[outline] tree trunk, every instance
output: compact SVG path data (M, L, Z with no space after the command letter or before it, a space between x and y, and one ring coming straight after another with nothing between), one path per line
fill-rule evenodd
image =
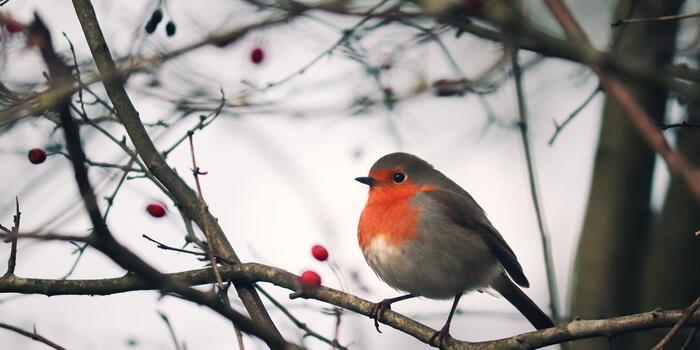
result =
M659 308L670 309L685 308L700 295L700 237L695 237L694 232L700 231L700 207L683 180L679 178L672 178L661 214L655 225L650 239L648 252L645 256L644 274L642 278L641 301L641 308L648 310ZM678 130L678 149L696 166L700 166L700 129L685 129ZM656 330L639 334L637 348L644 349L650 348L661 339L668 330ZM695 101L689 109L688 121L692 123L700 123L700 101ZM678 334L667 349L679 349L688 336L689 330ZM700 349L700 341L696 339L691 349Z
M588 203L574 267L572 302L572 314L586 319L611 317L636 312L639 306L641 277L640 268L645 258L651 220L650 197L655 157L654 153L640 137L623 112L622 108L610 98L606 98L599 142L594 164L594 171ZM656 67L666 66L670 61L674 50L677 24L673 22L654 23L646 22L623 26L616 33L614 39L614 51ZM656 17L662 15L676 14L683 1L623 0L618 3L615 18ZM668 93L662 89L636 85L627 82L635 97L652 116L662 121L665 112ZM575 349L604 349L610 347L607 339L594 339L574 343ZM624 348L631 340L621 337L611 340L615 348Z

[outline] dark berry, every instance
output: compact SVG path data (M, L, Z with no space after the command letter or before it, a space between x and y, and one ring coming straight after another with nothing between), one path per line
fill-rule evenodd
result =
M156 9L152 14L152 15L149 21L152 22L153 22L157 25L162 20L163 16L163 14L161 10L160 9Z
M9 33L15 33L20 32L24 29L24 25L21 23L11 18L6 18L4 23L5 27Z
M250 58L253 63L257 64L261 64L264 60L265 54L263 49L259 47L255 47L251 52L250 54Z
M147 34L152 34L155 30L157 27L158 23L151 20L146 23L145 28L144 28Z
M176 26L174 22L172 21L168 21L165 27L166 35L170 37L172 37L176 32Z
M43 163L46 159L47 158L47 154L43 149L39 148L32 148L28 153L28 157L29 161L33 164L39 164Z

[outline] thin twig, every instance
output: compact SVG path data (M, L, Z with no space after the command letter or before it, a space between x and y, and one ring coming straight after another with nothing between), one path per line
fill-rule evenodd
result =
M580 105L560 124L555 120L554 121L555 131L547 144L551 146L564 127L576 117L593 99L601 90L600 86L597 86L595 90L588 96L584 102Z
M698 332L699 327L694 327L688 336L684 343L679 350L687 350L692 343L692 340L693 342L695 336Z
M203 196L199 179L199 175L206 175L206 172L202 172L198 166L197 166L193 141L193 132L189 131L188 134L192 164L192 173L196 184L197 192L199 197L202 215L207 211L207 206ZM209 243L207 243L207 247L203 247L210 261L212 270L217 279L217 285L220 290L224 288L223 282L218 269L218 262L217 262L211 247L209 247ZM203 231L207 242L211 242L210 231L210 226L208 220L205 223Z
M700 309L700 297L699 297L684 311L682 316L666 335L651 349L654 350L663 350L673 338L693 315L694 315L697 310Z
M197 130L201 130L212 123L221 113L227 101L222 87L220 91L221 96L219 105L211 112L209 114L200 116L200 120L195 126L190 129L181 137L177 140L169 147L162 152L163 157L165 158L186 139Z
M367 12L367 16L365 16L352 27L343 31L341 36L330 48L326 49L300 68L286 76L276 81L268 82L264 88L259 88L260 91L266 91L272 88L277 87L291 80L295 77L303 74L310 68L323 58L333 53L334 50L343 44L354 35L357 30L368 21L373 18L369 15L389 1L387 0L382 0L371 7ZM252 86L249 82L248 84Z
M54 240L61 241L83 242L87 242L90 240L90 236L86 236L68 235L48 233L29 232L25 233L19 232L12 232L8 233L0 233L0 238L5 239L34 239L46 241Z
M193 138L194 131L190 130L187 134L189 139L190 150L192 162L192 172L196 185L201 207L201 214L205 219L203 227L203 231L206 239L206 243L203 248L210 262L212 270L216 279L216 284L219 290L218 294L222 302L230 308L230 303L227 292L228 286L225 287L218 268L218 263L215 252L219 251L218 247L211 246L210 242L215 242L211 238L211 227L209 219L206 215L207 210L207 205L204 199L199 178L200 175L206 175L208 172L202 172L198 166L196 160ZM242 335L240 329L236 323L232 322L237 341L239 346L239 350L243 350ZM214 113L212 120L219 115L224 104L225 98L222 88L221 91L221 103L218 109Z
M197 256L207 256L207 254L203 252L200 252L177 248L166 245L152 238L145 234L143 234L142 237L156 244L156 247L160 249L180 252L189 254Z
M539 189L535 172L534 158L530 146L528 134L528 128L527 111L522 82L521 70L518 61L518 51L517 47L513 47L511 51L511 60L517 98L519 117L519 126L525 154L532 200L537 220L545 265L552 315L555 320L559 320L560 316L560 311L558 299L558 291L551 249L550 238L547 230L542 207L540 201Z
M66 350L65 348L36 333L36 329L32 332L27 331L14 326L3 323L0 323L0 328L2 328L10 330L27 337L39 342L43 343L48 346L58 350Z
M234 330L236 337L237 342L239 350L243 350L245 349L243 341L243 335L239 328L234 326Z
M627 24L639 23L648 22L653 22L670 21L687 19L691 18L700 17L700 11L695 13L684 14L664 16L654 17L641 18L621 19L614 22L611 26L615 27Z
M309 328L306 323L302 322L291 313L288 308L283 305L273 297L269 293L259 286L256 286L257 290L263 295L284 314L289 318L291 322L295 324L295 326L307 333L303 336L310 336L326 343L336 348L343 350L347 350L347 347L340 345L336 340L332 340Z
M683 121L679 123L666 124L662 123L658 123L660 129L665 131L666 130L674 128L700 128L700 124L690 123L686 121Z
M187 347L185 345L181 346L181 345L178 340L175 332L170 322L168 317L163 312L159 311L157 311L157 312L161 319L165 324L169 332L171 338L175 346L175 350L184 350L182 349Z
M242 38L251 31L288 22L301 13L291 12L280 16L274 16L258 22L221 33L207 35L200 40L166 53L160 53L134 58L129 65L119 69L114 68L109 72L95 72L86 78L83 85L88 86L95 83L101 82L109 84L121 80L135 72L167 61L207 45L224 46ZM39 113L48 108L52 108L58 101L71 95L83 86L75 86L70 81L63 84L54 86L40 93L36 94L7 109L0 111L0 127L17 121L25 117Z

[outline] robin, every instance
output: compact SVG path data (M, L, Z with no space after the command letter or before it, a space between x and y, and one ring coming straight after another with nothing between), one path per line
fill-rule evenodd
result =
M361 215L358 227L358 240L367 262L379 278L395 289L409 293L398 297L385 299L375 305L370 315L379 331L378 320L382 314L392 303L420 296L433 299L454 299L447 321L440 331L436 332L430 340L431 345L437 338L439 347L449 335L450 323L461 296L467 292L491 287L501 294L527 318L536 329L553 328L554 323L516 284L522 287L529 287L529 283L513 251L471 195L426 161L408 153L391 153L379 159L369 171L369 176L355 178L360 182L369 186L369 196Z

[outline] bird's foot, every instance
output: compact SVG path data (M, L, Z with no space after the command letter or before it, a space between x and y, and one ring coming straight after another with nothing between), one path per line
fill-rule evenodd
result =
M440 348L444 348L443 347L445 340L450 338L451 337L449 333L450 326L447 322L440 331L436 331L431 337L429 341L429 344L434 345Z
M377 332L382 333L379 328L379 320L386 309L391 309L392 299L385 299L375 304L370 312L369 317L374 320L374 324Z

